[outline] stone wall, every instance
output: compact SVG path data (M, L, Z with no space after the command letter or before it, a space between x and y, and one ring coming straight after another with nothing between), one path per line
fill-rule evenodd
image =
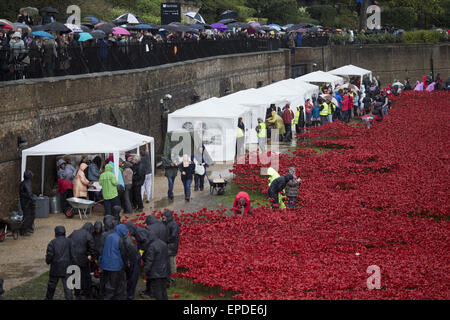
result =
M450 43L443 43L441 44L394 44L362 45L332 46L312 48L308 47L300 48L295 48L295 54L291 56L291 61L292 65L306 64L306 68L308 73L314 70L321 70L328 71L348 64L352 64L373 71L373 75L380 77L383 86L395 79L403 81L407 76L413 84L418 79L422 79L422 75L429 75L431 72L431 58L433 59L434 71L435 77L439 72L442 78L447 78L450 74ZM317 65L316 69L312 68L314 63Z
M47 140L86 126L101 122L155 137L156 151L161 150L163 141L161 125L160 99L166 94L172 94L171 111L191 104L194 96L198 96L202 100L215 96L223 96L226 88L233 92L257 86L260 80L264 85L290 77L289 50L280 50L269 52L241 54L208 58L142 69L53 78L22 80L11 82L0 83L0 125L0 149L0 216L4 216L10 211L16 209L20 177L20 151L16 148L19 135L26 138L30 147ZM55 185L56 179L55 157L46 157L46 165L45 194L49 194ZM27 166L35 173L33 188L34 193L40 193L41 157L29 157Z

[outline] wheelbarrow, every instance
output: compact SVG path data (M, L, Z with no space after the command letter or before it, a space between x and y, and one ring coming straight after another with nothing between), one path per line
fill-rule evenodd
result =
M93 206L97 203L94 201L88 200L81 198L72 197L65 200L70 204L71 208L68 208L65 213L66 217L71 218L73 218L74 213L75 215L75 210L77 210L81 220L83 219L83 214L85 218L89 218L87 216L87 212L91 213Z
M208 175L206 175L210 186L210 194L214 194L214 190L215 191L217 192L217 195L222 195L225 193L225 189L227 184L227 180L221 177L221 175L220 174L218 178L209 177Z
M23 215L22 215L17 212L13 212L9 214L7 219L0 219L0 242L3 242L5 240L6 236L12 236L14 240L17 240L19 236L19 232L23 222Z

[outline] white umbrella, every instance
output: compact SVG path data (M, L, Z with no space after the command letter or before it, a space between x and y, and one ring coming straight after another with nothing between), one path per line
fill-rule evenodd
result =
M66 23L65 26L71 30L71 31L75 33L78 33L85 32L81 29L82 28L74 24Z
M396 82L391 86L398 86L405 87L403 86L405 85L400 82Z
M206 23L202 16L197 12L185 12L184 15L189 17L198 22L204 24Z
M144 21L138 17L131 13L127 13L118 17L114 20L112 21L113 23L121 25L122 24L139 24L144 23Z
M333 104L337 106L338 106L338 103L336 99L329 94L323 94L319 96L326 100L328 98L332 98L330 99Z
M354 85L349 83L347 83L337 86L335 90L348 88L349 89L353 91L359 91L358 87Z

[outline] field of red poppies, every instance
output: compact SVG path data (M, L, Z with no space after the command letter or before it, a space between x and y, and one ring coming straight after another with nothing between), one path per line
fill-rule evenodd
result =
M362 126L334 123L313 130L305 135L291 155L280 155L280 174L286 174L290 166L294 166L304 183L300 186L298 207L290 210L276 210L253 203L256 208L250 217L225 217L221 215L227 208L212 211L206 210L176 217L181 224L180 247L177 258L178 266L188 270L177 275L192 279L207 286L220 286L224 289L239 292L234 298L239 299L450 299L450 232L449 175L450 145L448 134L450 130L450 94L444 92L426 93L408 92L394 99L394 107L383 121L368 129ZM234 166L235 182L243 190L267 192L267 178L260 175L260 165L247 165ZM372 290L367 288L368 266L377 265L381 272L381 288ZM306 146L319 148L324 152L316 152Z

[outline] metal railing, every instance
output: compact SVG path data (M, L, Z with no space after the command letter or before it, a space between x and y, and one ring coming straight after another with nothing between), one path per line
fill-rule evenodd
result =
M278 50L281 46L280 40L276 39L220 39L218 40L183 41L169 43L165 42L155 43L131 43L127 44L111 43L104 45L97 43L90 45L61 45L56 48L57 56L50 52L49 54L42 49L35 46L28 48L23 52L15 54L10 49L4 48L0 50L0 81L5 81L29 78L37 78L122 70L141 68L222 55Z

